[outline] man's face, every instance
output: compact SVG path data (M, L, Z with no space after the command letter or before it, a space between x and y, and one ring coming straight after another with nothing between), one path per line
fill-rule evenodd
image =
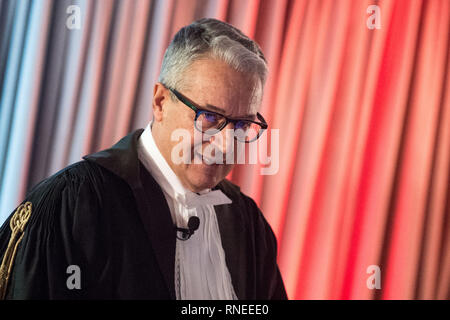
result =
M236 153L236 147L238 142L226 135L226 129L233 129L233 124L229 123L222 131L213 136L206 136L207 140L197 138L201 135L194 126L195 112L180 101L174 101L170 96L170 91L159 83L155 85L153 102L154 120L152 131L157 146L172 169L186 188L194 192L200 191L207 188L212 188L225 178L234 165L225 163L226 155L231 152ZM233 119L244 119L251 120L255 119L262 92L261 86L257 85L255 90L255 83L250 76L236 71L220 60L206 58L192 63L183 74L183 88L172 88L177 90L192 103L199 108L219 113ZM183 156L190 155L190 163L175 164L172 158L172 151L181 141L172 141L171 136L176 129L186 129L190 134L190 140L184 141ZM196 151L202 150L204 156L211 154L208 150L219 150L218 154L223 155L223 164L207 164ZM193 140L195 132L197 139ZM216 156L215 151L211 155Z

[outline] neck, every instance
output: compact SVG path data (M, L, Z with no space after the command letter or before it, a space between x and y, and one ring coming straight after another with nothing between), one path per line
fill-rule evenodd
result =
M166 142L166 138L158 122L154 122L151 127L152 135L156 145L161 154L164 158L169 166L176 175L183 186L185 188L190 191L197 193L204 189L199 189L194 187L187 183L183 178L178 175L177 171L177 167L171 160L171 155L170 144Z

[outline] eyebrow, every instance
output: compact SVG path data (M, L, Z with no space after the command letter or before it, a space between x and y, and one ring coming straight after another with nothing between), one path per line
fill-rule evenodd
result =
M207 103L205 107L199 106L199 105L176 90L172 90L177 93L179 94L182 99L188 102L197 108L201 110L214 112L226 117L232 120L254 120L256 119L256 115L247 115L240 117L232 117L226 116L226 111L223 109L216 106Z
M206 106L205 108L197 106L199 107L197 108L208 111L212 111L218 113L222 115L224 115L230 119L235 120L254 120L256 117L256 115L248 115L237 117L230 117L225 115L225 110L216 106L210 104L206 104Z

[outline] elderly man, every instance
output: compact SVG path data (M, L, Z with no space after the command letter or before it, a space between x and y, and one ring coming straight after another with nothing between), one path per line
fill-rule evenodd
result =
M232 168L239 146L254 142L268 126L258 111L260 105L267 71L265 59L258 45L232 26L214 19L203 19L183 28L175 35L165 54L159 79L153 90L153 119L146 128L131 133L109 149L85 156L83 161L73 164L38 184L0 229L0 255L2 262L0 281L0 296L11 299L70 299L74 298L147 299L286 299L286 294L276 261L276 240L270 227L254 202L225 178ZM180 132L184 134L182 142L173 138Z

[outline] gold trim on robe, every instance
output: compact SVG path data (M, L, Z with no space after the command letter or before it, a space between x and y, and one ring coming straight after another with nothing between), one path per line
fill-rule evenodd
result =
M8 283L9 278L13 267L14 261L18 246L22 239L24 235L24 229L31 215L32 207L32 202L26 202L18 207L10 220L10 227L12 231L9 243L4 255L0 268L0 300L5 299Z

